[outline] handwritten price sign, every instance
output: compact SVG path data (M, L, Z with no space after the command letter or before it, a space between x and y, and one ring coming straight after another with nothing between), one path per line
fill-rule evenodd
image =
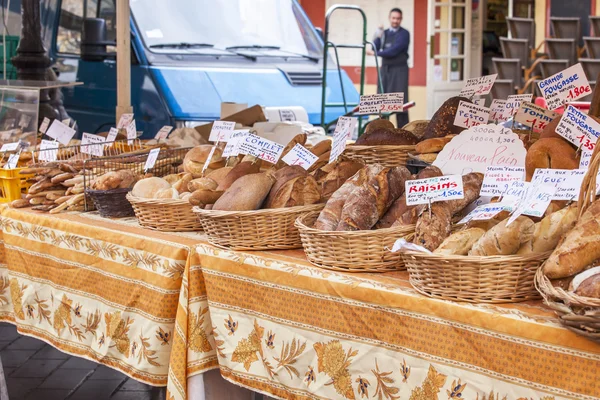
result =
M551 201L556 191L556 187L552 185L541 184L533 185L528 188L525 198L521 201L519 203L514 212L507 223L507 227L521 215L527 215L537 217L542 217Z
M214 142L227 142L229 136L235 127L235 122L231 121L215 121L213 123L209 137L209 141Z
M485 107L463 101L460 101L454 121L454 125L457 126L467 128L467 129L478 125L487 124L490 114L490 109Z
M282 159L286 164L291 165L298 165L307 170L318 160L318 156L315 155L308 150L300 144L296 144Z
M553 110L560 107L566 103L583 97L591 93L591 89L586 76L580 63L579 63L539 82L539 87L541 92L547 103L547 108Z
M468 79L459 94L459 96L466 97L470 98L476 95L485 95L489 93L497 77L497 74L490 75L484 76L478 78L474 78Z
M495 203L491 204L487 204L478 206L462 219L457 224L464 224L469 222L473 220L488 220L493 218L502 211L512 206L510 204L502 203Z
M572 106L568 106L559 123L556 129L556 132L577 146L589 150L594 150L595 143L600 135L600 124L590 117Z
M447 175L445 176L407 181L405 182L406 204L409 205L427 204L430 202L444 201L464 198L464 192L462 178L460 175Z
M277 163L284 149L284 146L251 133L242 138L240 141L240 153L251 155L273 164Z
M339 156L343 153L347 145L347 141L356 127L358 121L357 118L349 117L339 117L333 136L332 147L330 154L329 163L335 162Z
M531 128L535 132L540 132L559 114L555 112L536 105L530 102L522 102L515 116L515 121Z
M359 114L374 114L386 112L399 112L403 110L404 98L404 93L398 92L400 93L391 93L367 95L360 96L359 110Z
M480 192L480 196L503 196L507 191L511 182L514 181L523 181L525 174L525 167L494 166L488 166L486 169L482 186Z
M518 110L522 102L526 101L530 102L532 99L532 94L526 94L524 95L514 95L508 96L505 106L505 114L507 117L514 117Z
M507 100L494 99L490 107L491 110L490 119L493 122L498 123L506 121L508 117L505 113Z

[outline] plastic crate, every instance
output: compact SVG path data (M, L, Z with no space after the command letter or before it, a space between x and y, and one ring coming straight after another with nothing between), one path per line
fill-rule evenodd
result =
M0 187L0 203L5 203L20 199L23 190L26 190L30 185L26 180L34 176L34 174L29 174L23 175L18 173L24 168L6 169L1 168L0 171L0 180L2 184Z
M6 66L7 70L6 79L16 79L17 74L16 69L12 64L11 59L16 55L16 51L19 43L20 37L18 36L6 36L6 53L7 61ZM4 59L4 51L3 47L4 45L2 37L0 35L0 77L3 73Z

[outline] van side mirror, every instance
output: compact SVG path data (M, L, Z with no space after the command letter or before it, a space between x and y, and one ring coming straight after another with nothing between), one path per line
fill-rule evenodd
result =
M82 36L81 41L81 59L87 61L101 61L109 57L115 57L115 53L107 53L107 45L116 45L116 42L107 40L106 21L100 18L86 18L83 22Z
M322 28L319 27L315 27L315 29L321 38L322 39L324 40L324 33L322 29Z

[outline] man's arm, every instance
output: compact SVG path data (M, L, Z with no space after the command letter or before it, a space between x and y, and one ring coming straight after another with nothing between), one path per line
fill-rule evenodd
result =
M410 43L410 33L406 30L401 30L392 46L387 49L378 52L377 55L383 58L391 58L395 57L401 53L407 51Z

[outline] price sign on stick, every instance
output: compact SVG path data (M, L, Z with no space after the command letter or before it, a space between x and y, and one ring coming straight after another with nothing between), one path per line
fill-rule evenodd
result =
M151 150L150 150L144 167L144 171L146 172L150 169L154 168L155 165L159 155L160 149L161 148L156 148Z
M156 141L157 140L161 140L166 139L172 130L174 128L171 126L163 126L157 133L155 136Z
M527 190L525 198L519 202L515 210L509 219L506 225L508 226L513 222L521 215L527 215L537 217L542 217L551 201L556 191L556 187L552 185L540 184L534 185L532 184Z
M595 143L600 135L600 124L590 117L572 106L568 106L559 123L556 129L557 133L565 138L575 145L584 149L592 151L594 150Z
M122 114L119 121L117 125L117 129L125 129L131 122L134 118L134 114L130 113L125 113L127 114Z
M20 157L21 152L19 151L18 153L12 154L10 155L8 160L4 166L4 169L12 169L16 168Z
M522 102L514 118L516 122L520 123L531 128L533 132L540 132L559 114L555 112L536 105L530 102Z
M108 144L108 146L112 146L113 143L116 139L118 135L118 129L113 127L111 127L107 136L106 141Z
M439 201L444 201L464 198L464 192L462 178L460 175L447 175L445 176L407 181L405 182L406 204L411 205L426 204Z
M493 122L498 123L506 121L508 118L505 111L506 109L506 100L494 99L490 107L491 110L490 119Z
M40 161L44 161L49 162L56 161L59 147L59 142L47 140L43 139L40 144L40 149L38 157Z
M532 100L532 94L526 94L522 95L514 95L508 96L507 100L505 105L507 118L510 117L514 117L518 110L522 102L526 101L529 102Z
M285 147L284 146L274 142L251 133L240 139L240 153L251 155L273 164L277 163Z
M76 133L75 129L71 128L60 121L54 120L51 124L46 133L46 135L56 140L64 145L68 145L70 141Z
M355 129L358 122L358 118L348 117L339 117L333 136L332 146L330 154L329 163L335 162L339 156L343 153L347 145L347 141L351 136Z
M560 107L566 103L573 101L591 94L591 88L581 64L579 63L549 77L539 82L538 85L542 94L546 101L548 109L553 110Z
M454 125L460 127L469 128L474 126L483 124L487 124L489 119L490 113L490 109L485 107L463 101L460 101L457 110L454 121Z
M213 156L217 147L218 146L214 145L209 153L205 162L202 169L201 173L203 174L210 164Z
M374 114L386 112L400 112L403 110L404 98L404 93L400 92L396 93L391 93L367 95L360 96L359 109L359 114Z
M19 148L19 142L15 142L11 143L7 143L2 145L0 149L0 152L15 151Z
M209 141L214 142L227 142L229 136L235 127L235 122L231 121L215 121L213 123L209 137Z
M532 183L535 184L553 185L556 189L556 190L551 199L555 200L578 201L581 186L584 176L587 171L582 169L573 170L555 169L536 169L532 178Z
M81 153L92 155L100 157L103 156L103 151L105 140L106 139L102 136L83 132L82 136L81 145L80 144Z
M490 166L486 168L482 185L480 192L480 196L502 196L507 190L512 181L522 181L525 176L525 167Z
M464 224L469 222L473 220L488 220L493 218L502 211L503 211L511 205L502 202L500 203L493 203L482 205L477 207L457 223L460 224Z
M50 119L46 117L44 117L44 118L41 125L40 124L39 132L45 134L50 124Z
M286 164L291 165L298 165L307 170L317 161L319 157L315 155L308 150L300 144L296 144L282 159Z
M250 134L248 129L243 130L235 130L230 134L228 142L223 151L222 156L226 158L233 156L237 156L240 152L240 143L245 136Z
M131 120L126 129L126 133L128 141L128 145L132 145L134 140L137 138L137 133L135 120Z
M476 95L485 95L489 93L497 77L497 74L490 75L480 77L468 79L459 94L459 96L470 98Z

